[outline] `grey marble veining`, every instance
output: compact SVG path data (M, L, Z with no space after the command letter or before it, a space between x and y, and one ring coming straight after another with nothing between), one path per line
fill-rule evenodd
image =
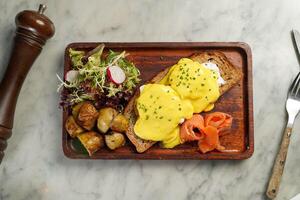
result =
M17 105L14 129L4 160L0 167L0 200L29 199L155 199L201 199L205 200L226 199L236 200L245 199L264 199L266 185L279 143L286 116L284 106L288 85L299 70L299 64L295 55L289 31L293 28L300 29L300 2L296 0L285 1L275 0L250 1L227 0L221 1L201 0L156 0L117 0L65 1L53 0L12 1L0 0L0 71L1 77L6 66L14 30L14 15L24 9L35 9L40 2L47 4L46 14L54 21L56 28L56 35L47 45L31 70L25 82ZM253 56L255 141L255 154L249 159L241 162L231 161L102 161L71 160L64 157L61 145L61 112L58 108L57 80L55 74L61 74L63 69L63 52L66 45L75 41L122 41L126 42L141 41L244 41L251 45ZM278 199L289 199L300 192L300 146L300 123L298 119L295 126L285 171Z

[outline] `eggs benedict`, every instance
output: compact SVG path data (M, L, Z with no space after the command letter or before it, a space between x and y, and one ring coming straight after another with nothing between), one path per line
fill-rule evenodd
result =
M184 119L188 119L192 117L193 113L193 107L190 102L180 98L178 94L172 87L160 84L148 84L144 86L144 87L136 101L136 106L138 114L138 118L135 124L134 129L136 135L145 140L160 141L165 141L169 146L173 146L168 143L174 143L173 135L176 138L179 134L179 130L178 123ZM176 145L180 143L177 139Z
M182 58L178 63L171 67L168 73L160 83L166 85L170 85L179 95L183 99L190 101L193 106L194 113L199 113L203 111L208 111L214 108L213 103L218 99L220 95L218 82L219 76L218 72L210 69L206 67L206 66L187 58Z
M134 130L137 136L145 140L157 141L161 141L164 148L172 148L181 143L180 138L180 129L179 125L186 119L190 119L194 113L199 113L203 111L208 111L214 108L214 103L220 96L218 80L220 81L219 72L213 69L187 58L182 58L178 63L171 67L169 71L163 79L157 84L147 84L141 87L140 95L136 101L136 107L138 114L138 118L134 126Z

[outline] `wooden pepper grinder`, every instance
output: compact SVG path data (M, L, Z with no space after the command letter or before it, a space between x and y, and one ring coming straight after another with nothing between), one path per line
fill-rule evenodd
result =
M54 34L55 30L53 23L43 14L47 6L40 4L38 11L25 10L17 14L15 21L17 28L13 47L8 65L2 81L0 85L0 163L2 161L7 144L7 139L11 136L12 132L15 108L18 96L24 80L29 70L45 44L47 39L51 38Z

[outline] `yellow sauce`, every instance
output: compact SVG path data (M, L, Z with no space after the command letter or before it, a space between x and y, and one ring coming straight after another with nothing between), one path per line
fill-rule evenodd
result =
M182 100L174 90L169 86L158 84L147 84L144 88L136 102L137 109L139 117L135 124L134 129L136 135L143 139L147 140L158 141L162 141L170 137L170 133L178 126L180 120L186 118L191 118L193 113L193 107L190 102Z
M217 82L218 77L216 73L212 70L208 69L199 63L187 58L183 58L176 64L171 68L168 74L164 78L161 83L166 85L170 85L180 96L183 99L189 100L192 104L194 108L194 113L199 113L205 110L207 111L213 109L213 104L220 96L218 83Z
M139 116L134 128L135 133L142 139L156 141L161 141L164 148L172 148L180 143L179 130L179 123L183 118L187 119L191 118L193 113L199 113L203 111L208 111L214 108L214 102L220 97L218 82L217 84L218 77L215 71L208 69L204 66L187 58L183 58L169 70L168 74L161 80L159 84L149 84L145 85L143 90L137 100L137 108Z

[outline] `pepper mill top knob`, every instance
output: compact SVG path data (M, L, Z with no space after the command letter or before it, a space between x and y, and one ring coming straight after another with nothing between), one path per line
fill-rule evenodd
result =
M55 30L53 23L48 17L44 15L44 11L46 10L46 6L42 4L40 4L38 11L26 10L25 10L21 12L16 16L15 20L17 27L17 34L25 35L30 39L36 41L38 46L42 47L45 43L47 39L51 38L54 34Z

